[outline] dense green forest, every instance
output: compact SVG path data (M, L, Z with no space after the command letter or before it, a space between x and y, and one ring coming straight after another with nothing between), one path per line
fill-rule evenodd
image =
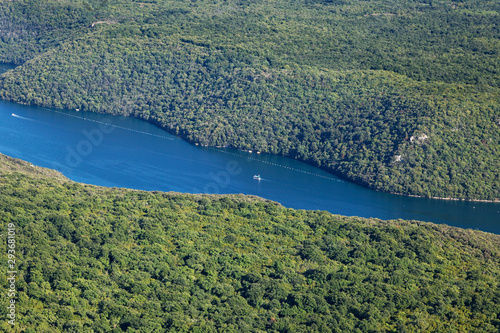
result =
M500 326L500 235L414 221L385 221L333 215L327 212L286 209L277 203L254 197L238 195L195 195L140 191L92 186L71 182L58 173L0 155L0 215L3 249L7 248L7 229L15 229L16 324L13 328L6 320L8 300L5 293L0 302L1 330L5 332L366 332L499 332ZM1 251L2 262L7 263L7 251Z
M432 197L451 197L469 199L499 199L500 121L500 3L486 0L443 1L263 0L194 1L159 0L140 2L95 0L82 2L22 0L0 2L0 61L18 64L17 68L0 76L0 98L27 104L134 116L151 122L194 143L257 150L300 159L372 188L384 191Z

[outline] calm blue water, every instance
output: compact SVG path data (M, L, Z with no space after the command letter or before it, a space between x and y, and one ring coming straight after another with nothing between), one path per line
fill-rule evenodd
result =
M288 207L317 210L326 210L336 214L387 219L413 219L481 230L500 234L500 204L436 200L400 196L377 192L339 179L324 171L301 162L283 157L224 149L209 148L192 145L148 123L130 118L26 106L0 101L0 153L29 161L35 165L52 168L60 171L72 180L90 184L148 190L173 191L195 193L238 193L251 194L277 201ZM262 180L253 180L254 174L261 174Z

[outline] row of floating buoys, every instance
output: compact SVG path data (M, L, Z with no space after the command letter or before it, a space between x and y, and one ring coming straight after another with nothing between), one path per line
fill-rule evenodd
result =
M247 157L247 158L258 162L263 163L274 166L288 169L294 171L299 172L313 176L339 182L344 182L341 180L330 177L298 169L286 166L281 165L276 163L266 161L250 157ZM220 150L217 149L212 147L207 147L210 149L216 150L216 151L235 156L240 157L242 157L242 155L226 151ZM248 152L252 152L250 149ZM261 152L256 152L259 153Z
M109 126L113 126L113 127L125 130L138 133L152 136L173 141L175 139L167 137L142 131L137 130L109 123L87 118L69 114L66 113L48 109L48 110L64 115L88 121L93 122L100 124Z

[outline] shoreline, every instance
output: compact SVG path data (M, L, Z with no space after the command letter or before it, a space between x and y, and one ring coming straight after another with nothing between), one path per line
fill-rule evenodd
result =
M369 186L365 183L358 182L343 176L334 172L330 169L318 166L308 161L285 155L272 154L272 153L260 151L255 149L241 148L230 145L222 146L212 146L203 144L189 139L186 135L176 134L167 127L161 126L156 120L146 119L132 115L122 115L118 114L118 116L122 116L132 118L143 121L157 127L158 128L167 133L179 138L192 145L211 148L223 148L232 149L239 151L246 152L250 154L267 154L275 156L279 156L297 160L329 173L329 174L343 180L363 187L376 192L391 194L402 196L418 198L423 198L436 200L461 201L491 203L500 203L500 199L491 200L483 199L469 199L446 197L430 197L412 194L407 194L380 190ZM6 101L17 104L39 107L58 109L58 108L28 104L14 102L6 100ZM83 111L86 112L115 116L115 114L90 111ZM62 110L73 110L71 109L59 109Z
M491 200L481 199L463 199L459 198L443 197L429 197L417 195L407 194L398 193L394 192L386 192L388 193L397 195L404 196L419 198L423 198L437 200L459 201L475 202L494 203L500 203L500 199Z
M284 157L297 160L329 173L330 174L343 180L366 188L378 192L392 194L409 197L420 198L424 198L436 200L460 201L493 203L500 203L500 199L489 200L485 199L470 199L446 197L429 197L420 195L399 193L381 190L373 187L366 183L359 182L348 178L341 174L335 172L328 168L322 167L308 161L287 155L273 154L262 150L236 147L231 145L219 146L212 146L203 144L189 139L185 132L177 134L171 129L166 126L161 125L156 119L147 118L147 119L141 116L131 115L114 114L105 112L98 112L85 110L77 110L79 111L115 116L115 115L127 117L144 121L174 136L179 138L192 145L197 146L215 148L224 148L233 149L239 151L243 151L252 154L267 154ZM16 104L35 107L56 109L63 110L76 110L78 109L71 109L57 108L53 106L44 106L28 103L16 102L6 99L0 99L0 100ZM8 65L10 64L0 63L0 65Z
M306 160L296 159L297 160L329 173L334 176L346 181L363 187L377 192L384 193L392 194L402 196L418 198L423 198L437 200L460 201L474 202L495 203L500 203L500 199L489 200L485 199L466 199L462 198L442 197L430 197L412 194L407 194L380 190L369 186L365 183L357 182L334 172L330 169L321 167L307 161ZM153 124L168 133L180 138L189 143L198 146L213 148L226 148L248 153L251 154L262 154L260 153L266 154L294 159L293 157L285 155L276 155L271 153L258 151L253 149L245 149L232 146L214 146L206 145L195 143L191 141L185 137L172 133L165 128L159 126L155 124Z

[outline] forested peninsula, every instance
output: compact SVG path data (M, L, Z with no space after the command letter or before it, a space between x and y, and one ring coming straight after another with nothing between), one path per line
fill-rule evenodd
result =
M297 158L374 189L389 192L430 197L491 200L499 199L500 121L500 2L487 0L433 1L276 0L181 1L171 0L112 1L19 0L0 2L0 61L20 66L0 76L0 98L20 103L132 116L149 121L194 143L266 152Z
M254 197L239 195L197 195L141 191L93 186L72 182L57 172L37 167L25 162L0 155L0 221L2 230L15 230L16 326L7 322L9 298L0 297L1 332L239 332L499 332L500 325L500 235L421 222L400 220L388 221L333 215L326 212L288 209L277 203ZM1 261L7 262L7 251L0 251ZM2 244L7 245L7 233L1 232Z

